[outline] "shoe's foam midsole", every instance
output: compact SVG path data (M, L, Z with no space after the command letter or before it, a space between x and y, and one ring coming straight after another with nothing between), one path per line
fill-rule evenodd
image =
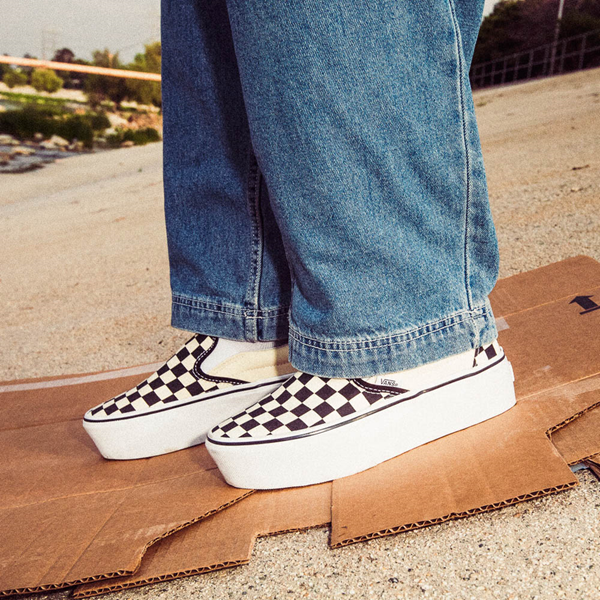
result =
M385 409L316 434L278 441L250 443L235 440L213 443L209 437L206 442L207 448L228 483L234 487L254 489L272 489L310 485L355 474L428 442L479 423L502 413L515 405L514 380L511 364L504 359L475 375L463 378L405 401L392 404Z
M205 399L180 405L175 405L169 410L150 412L119 420L84 420L83 425L104 458L122 460L144 458L172 452L203 443L209 430L224 420L244 410L278 388L288 375L260 383L232 388L211 394Z

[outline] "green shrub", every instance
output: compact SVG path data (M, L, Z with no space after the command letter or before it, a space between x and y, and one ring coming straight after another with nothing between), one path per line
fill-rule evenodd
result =
M117 147L126 141L131 141L136 145L144 145L148 143L160 141L160 134L156 129L150 127L136 130L129 129L125 130L120 130L113 134L107 136L107 143L113 147Z
M80 115L73 115L65 119L58 121L58 125L56 130L56 134L65 139L71 141L75 139L82 142L86 148L92 148L94 134L92 127L88 119Z
M32 138L37 131L47 137L51 136L55 131L55 124L53 120L53 116L44 110L38 110L32 107L27 107L22 110L13 110L0 113L0 132L12 135L21 138Z
M26 74L20 71L14 69L10 69L2 76L2 81L11 89L18 86L23 86L27 84L28 79Z
M86 116L89 120L91 126L94 131L102 131L108 128L110 128L111 124L109 118L103 113L98 114L91 114Z
M102 131L111 125L105 114L75 115L61 112L56 108L28 106L21 110L13 110L0 113L0 133L6 133L22 139L32 139L36 133L40 133L46 138L57 135L71 142L76 139L82 142L87 149L92 147L94 135L94 131Z
M35 69L31 76L31 85L39 92L44 91L50 93L54 93L63 87L63 81L53 70L45 69Z

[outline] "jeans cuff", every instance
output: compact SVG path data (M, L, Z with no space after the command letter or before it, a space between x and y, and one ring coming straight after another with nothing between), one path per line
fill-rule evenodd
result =
M201 298L178 294L172 294L172 308L171 323L173 327L197 333L241 341L271 341L284 339L288 338L288 307L269 309L259 309L209 300Z
M297 370L326 377L365 377L395 372L420 366L492 342L498 335L491 307L487 299L483 304L472 309L454 313L444 318L417 328L403 331L372 339L338 340L318 340L302 334L291 324L289 335L290 362Z

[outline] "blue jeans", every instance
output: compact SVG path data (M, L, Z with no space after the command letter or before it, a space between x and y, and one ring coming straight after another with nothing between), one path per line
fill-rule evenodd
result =
M469 67L480 23L484 0L162 0L165 203L173 298L172 325L188 330L238 340L289 339L290 359L296 369L323 376L362 377L415 367L492 341L497 335L488 297L499 272L497 242L488 202L485 174L468 75Z

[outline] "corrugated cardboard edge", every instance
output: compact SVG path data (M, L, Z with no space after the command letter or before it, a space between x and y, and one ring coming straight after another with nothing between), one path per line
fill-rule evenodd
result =
M72 594L76 598L91 597L117 590L139 587L150 584L246 564L250 561L257 539L288 533L295 533L328 526L331 521L331 482L313 486L266 492L260 491L247 500L215 516L203 523L199 523L179 534L187 542L178 544L179 553L184 546L190 554L196 550L198 555L192 559L194 564L189 562L170 565L161 564L161 560L154 561L152 555L145 558L140 571L136 574L119 578L99 584L91 583L77 587ZM209 557L202 558L204 545L210 544L213 538L209 527L223 527L227 520L232 518L233 525L228 528L235 533L236 539L241 542L234 551L212 553ZM281 502L291 493L287 511L282 515ZM247 526L237 530L235 523L244 522ZM159 553L161 547L159 543L155 548ZM254 519L248 520L248 515L254 515ZM307 521L307 509L310 515ZM213 542L211 549L216 548ZM219 544L215 539L217 549Z
M143 580L121 584L116 580L109 585L96 587L92 590L83 591L79 592L75 590L72 595L73 598L84 598L102 595L107 593L140 587L155 583L167 581L189 576L198 575L219 570L243 565L249 563L250 558L237 561L226 561L205 567L194 569L190 569L159 576L153 577Z
M578 481L571 484L564 484L535 491L492 504L479 507L458 513L451 513L434 519L405 524L401 526L385 529L365 535L347 539L340 542L330 542L330 548L339 548L369 540L436 525L453 520L457 520L485 512L489 512L515 504L554 494L571 489L578 486ZM577 412L561 422L549 428L545 433L548 438L552 443L551 434L556 431L566 426L584 414L600 407L600 401L582 410ZM580 462L585 462L590 469L600 478L600 464L596 464L594 458L596 457L600 459L600 455L593 455L589 458L573 461L570 465Z
M560 492L576 487L579 484L575 482L533 492L495 503L490 505L486 505L459 513L453 513L434 519L407 524L397 527L386 529L366 535L359 536L336 543L330 543L331 548L339 548L365 541L418 529L440 524L448 521L460 519L486 512L490 512L504 507Z
M139 581L123 583L119 583L118 578L113 582L104 586L98 586L93 589L83 590L73 590L72 598L86 598L93 597L112 592L141 587L152 584L211 572L249 564L251 557L249 555L246 559L234 561L226 561L194 569L188 569L145 579ZM283 534L299 532L327 527L330 523L325 523L320 525L297 528L292 528L279 531L261 534L256 535L252 541L250 555L252 553L256 540L263 537L272 537Z
M140 556L138 563L134 569L130 570L122 570L79 579L58 584L52 584L7 590L0 590L0 597L52 591L73 587L81 584L133 575L139 568L146 552L152 545L180 530L199 522L231 506L253 494L255 490L249 490L247 493L208 512L183 524L173 528L165 532L161 535L153 539L145 545Z

